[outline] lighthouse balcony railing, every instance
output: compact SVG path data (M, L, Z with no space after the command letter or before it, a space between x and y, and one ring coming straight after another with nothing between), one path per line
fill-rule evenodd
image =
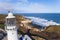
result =
M5 27L5 30L16 30L18 29L14 26L15 27Z

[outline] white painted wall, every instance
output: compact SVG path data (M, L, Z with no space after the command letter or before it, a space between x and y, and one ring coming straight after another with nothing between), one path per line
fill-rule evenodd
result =
M18 40L17 31L15 30L8 30L7 33L7 39L10 40Z

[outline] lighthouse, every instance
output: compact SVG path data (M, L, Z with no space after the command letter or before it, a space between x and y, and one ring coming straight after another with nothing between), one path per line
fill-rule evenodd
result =
M13 17L13 14L10 12L9 11L7 18L6 16L5 28L5 29L7 33L7 40L18 40L17 29L16 19L14 15Z

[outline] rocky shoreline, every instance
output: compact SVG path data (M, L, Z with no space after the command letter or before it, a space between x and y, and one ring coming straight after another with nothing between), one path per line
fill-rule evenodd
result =
M60 25L59 26L54 25L48 27L42 31L39 28L38 26L34 26L34 25L32 25L32 20L25 18L23 15L20 15L18 16L18 15L16 15L17 25L18 26L18 33L21 35L21 34L28 34L29 33L33 39L34 38L36 40L38 39L38 40L43 40L43 39L46 39L46 40L60 40L60 30L59 29L60 28ZM0 20L0 24L3 24L1 25L2 27L1 27L1 29L4 29L4 26L2 26L2 25L4 25L5 22L5 17L6 15L0 15L0 18L1 20ZM5 36L4 39L5 39ZM38 28L37 28L38 27Z

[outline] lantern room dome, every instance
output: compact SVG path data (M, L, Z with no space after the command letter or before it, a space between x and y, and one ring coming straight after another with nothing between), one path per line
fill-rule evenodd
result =
M15 18L15 16L13 16L13 13L9 12L7 17L5 18Z
M11 13L9 13L8 16L13 16L13 14Z

